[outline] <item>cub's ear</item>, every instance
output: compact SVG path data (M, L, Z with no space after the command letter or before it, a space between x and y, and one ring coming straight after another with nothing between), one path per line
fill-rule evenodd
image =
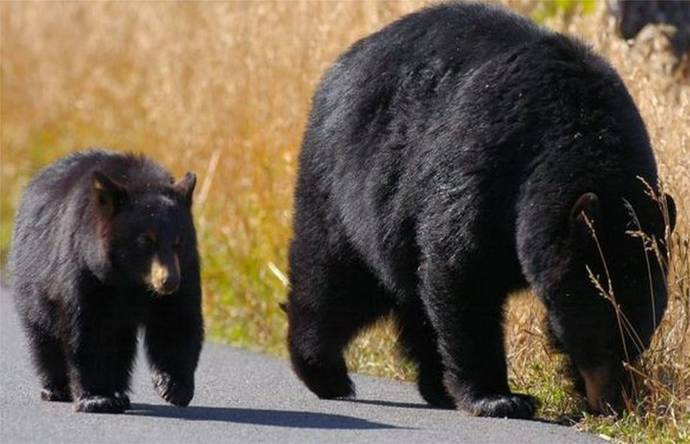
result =
M184 177L183 177L173 184L173 189L182 199L189 208L192 203L192 196L196 183L196 175L191 172L187 172Z
M570 213L570 221L572 229L582 239L589 239L592 235L591 229L595 227L600 218L600 202L598 196L594 193L590 192L584 194L579 197L573 206Z
M99 171L92 172L92 195L99 209L104 216L108 218L113 217L120 209L126 197L126 188Z
M668 218L668 222L670 230L672 233L676 225L677 209L674 200L670 194L665 193L665 201Z

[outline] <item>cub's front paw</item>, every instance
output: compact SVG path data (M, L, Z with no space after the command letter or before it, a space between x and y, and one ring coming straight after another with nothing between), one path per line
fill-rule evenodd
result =
M156 391L163 399L172 404L178 406L188 406L193 397L194 391L194 382L193 378L176 378L166 373L158 372L153 375L153 384Z
M41 399L45 401L58 402L72 402L72 396L69 390L65 388L61 389L57 389L49 387L44 387L41 391L40 395Z
M125 396L126 402L123 402L123 397L113 396L91 395L93 396L84 396L78 399L75 405L75 412L100 413L122 413L126 408L126 404L129 404L129 399Z
M538 400L531 396L523 394L508 394L506 395L494 395L483 398L479 398L472 402L470 407L471 413L477 416L496 417L502 417L522 419L529 419L533 417L539 404Z

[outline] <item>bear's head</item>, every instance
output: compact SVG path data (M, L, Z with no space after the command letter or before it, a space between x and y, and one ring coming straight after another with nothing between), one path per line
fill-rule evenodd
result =
M631 394L632 379L625 368L625 362L632 364L649 345L653 334L662 319L667 303L667 280L668 252L666 243L675 224L675 204L669 195L659 194L638 180L636 184L611 190L584 193L572 203L565 244L569 259L556 274L558 283L550 289L549 328L557 346L570 357L576 387L585 395L592 411L602 413L621 410L624 406L624 396Z
M196 181L194 173L188 173L178 182L166 184L155 183L132 187L117 181L100 171L92 173L92 198L96 214L96 226L102 260L100 270L95 275L116 285L135 286L144 286L157 296L172 294L178 290L181 280L181 261L188 259L190 254L196 254L196 241L191 212L192 195Z

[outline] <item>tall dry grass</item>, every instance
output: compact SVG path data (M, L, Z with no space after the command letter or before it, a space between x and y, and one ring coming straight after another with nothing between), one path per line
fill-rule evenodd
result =
M69 151L93 145L146 152L178 174L194 169L200 178L195 207L204 264L205 312L212 337L284 355L285 319L276 304L285 296L286 248L290 233L292 190L299 144L309 108L310 96L323 70L348 45L403 14L418 9L425 1L410 0L390 2L317 2L313 1L208 3L0 3L1 110L0 159L0 249L7 251L12 215L22 187L37 169ZM671 240L675 257L671 265L669 311L643 366L648 388L643 396L646 409L621 420L585 419L581 426L628 440L690 440L690 351L687 338L690 331L690 220L690 86L658 49L665 41L652 31L642 34L634 46L613 37L613 24L600 6L590 16L560 15L548 20L547 25L579 36L605 55L620 72L644 116L658 157L661 173L678 206L678 227ZM542 307L526 294L513 298L508 309L508 341L512 385L539 395L545 402L542 414L552 417L577 410L577 402L564 387L558 369L560 358L548 352L540 318ZM398 361L391 345L396 333L386 324L364 335L348 354L354 369L408 379L413 371ZM549 5L530 0L512 0L505 3L522 13L544 17Z

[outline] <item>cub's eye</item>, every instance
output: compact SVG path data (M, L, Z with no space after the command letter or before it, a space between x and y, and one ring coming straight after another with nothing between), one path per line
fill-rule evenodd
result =
M148 249L153 247L156 243L156 237L154 233L144 233L140 235L139 235L137 239L137 244L142 248Z

